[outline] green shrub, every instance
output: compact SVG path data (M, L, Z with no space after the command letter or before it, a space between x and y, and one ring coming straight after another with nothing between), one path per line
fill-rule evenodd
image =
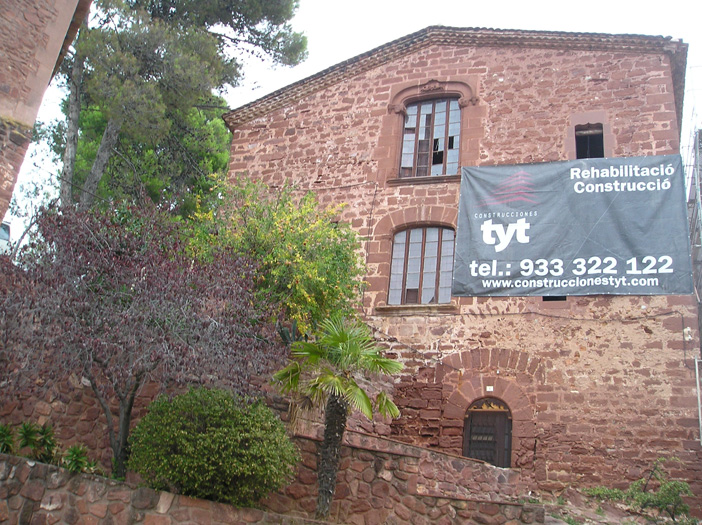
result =
M686 482L674 480L669 480L667 474L660 466L664 459L660 458L655 463L650 478L638 480L631 484L625 497L640 509L654 508L661 514L667 514L674 522L682 515L687 517L689 512L689 505L685 503L683 497L692 497L693 493ZM658 490L647 490L650 479L658 481Z
M20 449L25 448L29 448L32 453L37 449L39 445L38 436L39 428L37 424L32 422L23 422L20 426L18 432L19 441L18 448Z
M67 450L62 462L63 467L72 472L77 473L82 472L86 470L89 462L86 448L82 445L73 445Z
M14 434L12 428L8 425L4 424L0 424L0 453L12 454L14 450Z
M601 486L589 488L584 489L585 494L586 494L602 501L621 501L624 497L625 494L622 490L614 488L609 488Z
M41 426L33 422L24 422L20 425L18 433L19 440L18 449L29 448L30 451L27 457L46 463L55 463L57 458L58 445L55 438L52 425L48 422Z
M686 482L668 479L668 475L662 465L665 461L680 461L676 458L660 458L655 461L648 477L640 479L630 484L629 488L625 491L600 486L583 490L586 494L600 500L623 501L641 510L654 509L660 514L667 514L675 522L686 522L695 523L697 521L688 517L689 507L683 499L694 495Z
M151 404L148 412L133 431L130 439L131 453L128 467L139 473L148 485L157 490L165 490L190 496L219 501L241 506L251 506L268 493L281 487L291 479L298 455L281 422L262 402L247 403L222 390L196 389L170 400L163 395Z

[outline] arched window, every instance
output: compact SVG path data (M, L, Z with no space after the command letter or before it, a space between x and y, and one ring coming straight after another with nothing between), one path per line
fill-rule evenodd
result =
M463 456L485 461L499 467L510 467L511 457L511 443L512 421L511 413L506 404L496 398L482 398L472 403L466 413L464 425Z
M390 283L388 305L446 303L450 302L454 251L454 229L435 226L427 226L403 230L394 235Z
M460 122L461 118L458 98L442 98L440 99L426 100L408 105L406 109L403 136L400 169L400 177L422 177L458 174L459 164Z

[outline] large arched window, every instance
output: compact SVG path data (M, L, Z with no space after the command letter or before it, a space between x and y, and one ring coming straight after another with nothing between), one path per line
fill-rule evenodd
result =
M402 153L400 167L400 177L422 177L458 174L459 164L460 127L461 120L459 102L458 98L443 98L423 101L408 105L406 109L402 146Z
M388 305L446 303L450 302L454 251L454 229L436 226L426 226L399 231L394 237Z
M496 398L482 398L472 403L466 413L464 425L463 456L485 461L499 467L510 467L511 453L512 415L506 404Z

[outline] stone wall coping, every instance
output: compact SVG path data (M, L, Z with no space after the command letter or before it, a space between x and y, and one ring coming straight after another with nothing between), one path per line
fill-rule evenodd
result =
M343 441L346 446L369 451L390 454L418 459L430 455L434 455L480 464L497 469L518 472L523 469L514 467L506 468L496 467L482 460L467 457L440 450L435 450L410 444L402 441L396 440L383 436L379 436L355 430L346 429ZM309 425L295 432L293 436L314 441L321 442L322 438Z

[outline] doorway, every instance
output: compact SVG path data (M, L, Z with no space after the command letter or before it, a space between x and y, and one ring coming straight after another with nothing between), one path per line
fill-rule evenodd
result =
M464 425L463 456L481 460L499 467L510 467L511 457L511 442L512 420L510 411L506 404L495 398L482 398L472 403L466 413Z

